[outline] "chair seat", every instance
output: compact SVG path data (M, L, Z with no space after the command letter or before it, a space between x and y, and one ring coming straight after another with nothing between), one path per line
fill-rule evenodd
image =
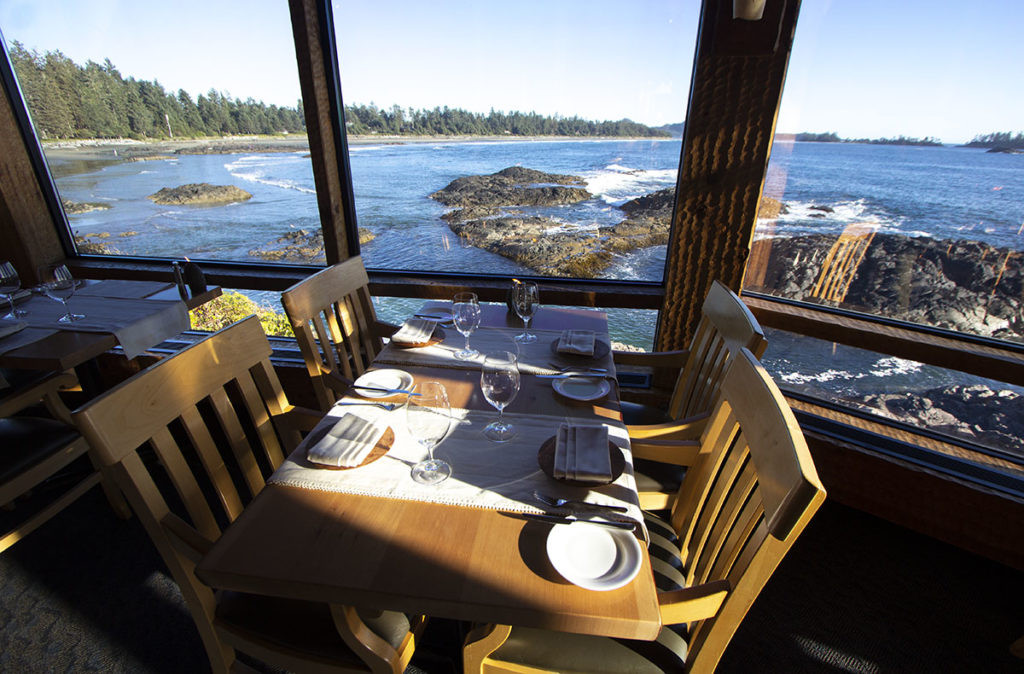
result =
M620 403L620 408L624 423L628 425L648 425L665 423L672 420L666 411L660 408L652 406L623 400Z
M35 417L9 417L0 419L0 484L8 482L44 460L65 449L79 435L75 429L55 420Z
M321 602L312 602L235 592L221 591L218 596L215 624L217 629L239 637L247 641L270 644L283 651L293 651L302 656L315 658L334 664L349 665L356 669L366 668L365 663L351 651L337 631L328 605ZM410 628L410 621L404 613L390 611L378 612L360 610L359 615L371 630L397 650Z
M651 460L636 458L634 462L634 470L637 488L640 493L658 492L673 494L678 491L686 472L686 467L672 464L667 464Z

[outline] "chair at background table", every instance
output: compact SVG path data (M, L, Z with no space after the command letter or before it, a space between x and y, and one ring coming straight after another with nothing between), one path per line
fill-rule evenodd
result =
M9 378L12 385L0 392L0 505L8 505L25 495L81 457L87 455L89 446L71 423L70 415L59 395L60 390L77 386L77 379L71 373L46 373L26 372ZM0 537L0 552L4 551L63 510L103 479L101 472L94 468L47 505L16 525ZM108 482L103 486L117 514L126 516L128 512L115 488ZM44 417L30 408L38 405L45 405Z
M732 357L742 348L749 349L758 359L762 356L767 344L763 331L756 319L739 297L720 282L715 280L702 306L702 316L689 349L669 352L614 352L616 367L620 370L635 366L651 368L655 381L676 379L668 408L631 403L628 399L622 402L623 417L629 432L642 508L652 510L667 508L681 481L685 466L693 460L695 444L717 399L721 380Z
M382 348L382 337L390 335L395 328L378 321L368 288L368 277L360 257L356 256L319 272L294 285L282 293L281 300L302 354L321 410L326 411L344 394L351 382L365 371Z
M194 566L264 485L263 481L322 415L289 405L270 361L271 348L256 318L251 316L154 365L80 408L72 416L103 464L109 467L180 587L204 643L214 671L224 672L236 665L234 649L290 671L372 671L401 672L409 662L423 618L411 620L399 612L374 613L319 603L213 590L201 583L194 574Z
M701 435L700 451L679 492L668 523L646 513L652 541L649 547L665 627L655 642L632 641L517 627L485 625L469 633L464 650L464 672L585 672L589 674L628 672L712 672L753 601L826 497L801 432L782 394L751 352L745 349L736 354L721 384L721 396Z

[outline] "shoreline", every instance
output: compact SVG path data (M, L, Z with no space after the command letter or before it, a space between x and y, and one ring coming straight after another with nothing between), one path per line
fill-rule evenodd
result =
M295 152L310 151L307 136L291 135L287 136L228 136L198 139L142 141L127 139L90 139L41 142L45 156L61 159L128 160L170 154L228 154L258 152ZM681 142L681 138L610 136L497 136L475 135L443 136L380 136L352 135L347 138L349 145L357 146L419 144L430 143L474 143L549 142L594 142L627 141Z

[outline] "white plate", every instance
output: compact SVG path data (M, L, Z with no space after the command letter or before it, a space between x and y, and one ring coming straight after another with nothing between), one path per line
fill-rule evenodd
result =
M578 377L574 376L561 379L552 379L552 386L555 391L568 398L580 401L594 401L605 397L610 391L610 385L605 377Z
M555 569L568 581L583 588L598 591L614 590L628 584L637 574L641 565L641 546L632 532L584 522L576 522L571 524L555 524L547 537L547 553Z
M366 372L355 381L356 386L370 386L383 389L410 389L413 384L413 376L405 371L394 369L383 369ZM354 392L363 397L370 398L384 398L402 394L399 394L355 388Z
M429 309L419 313L420 317L429 320L434 321L440 324L451 324L453 321L452 311L448 309Z

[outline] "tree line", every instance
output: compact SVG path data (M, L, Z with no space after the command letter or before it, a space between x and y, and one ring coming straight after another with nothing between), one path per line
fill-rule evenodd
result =
M1015 136L1010 132L996 132L987 134L975 136L966 146L971 147L1010 148L1024 149L1024 133L1018 132Z
M10 50L10 57L38 135L45 139L92 138L150 138L191 137L238 134L271 134L285 132L305 132L305 121L301 100L295 108L268 105L251 99L242 101L213 90L193 100L186 91L168 92L157 82L125 78L107 58L102 65L92 61L81 67L58 50L43 54L25 49L23 45L14 41Z
M798 133L795 137L796 141L849 143L868 144L924 146L941 146L942 142L938 139L933 137L918 138L901 135L893 138L881 138L871 139L867 138L853 139L840 138L835 132L826 132L824 133Z
M392 135L577 136L670 137L669 131L653 128L627 119L601 122L582 119L578 117L545 116L534 112L504 112L492 110L487 114L475 113L460 109L436 107L430 110L408 109L395 105L388 109L382 109L372 104L346 106L346 125L349 133L359 135L373 134Z
M38 135L43 139L112 138L158 139L245 134L305 133L305 122L302 101L294 108L267 105L250 98L243 101L212 89L193 100L187 91L167 92L159 82L124 78L108 58L101 64L89 60L82 67L58 50L39 54L14 41L9 54ZM628 120L596 122L573 117L544 116L533 113L491 111L485 115L447 107L430 110L406 109L396 106L383 110L372 104L345 106L346 128L352 134L423 135L527 135L666 137L669 133Z

